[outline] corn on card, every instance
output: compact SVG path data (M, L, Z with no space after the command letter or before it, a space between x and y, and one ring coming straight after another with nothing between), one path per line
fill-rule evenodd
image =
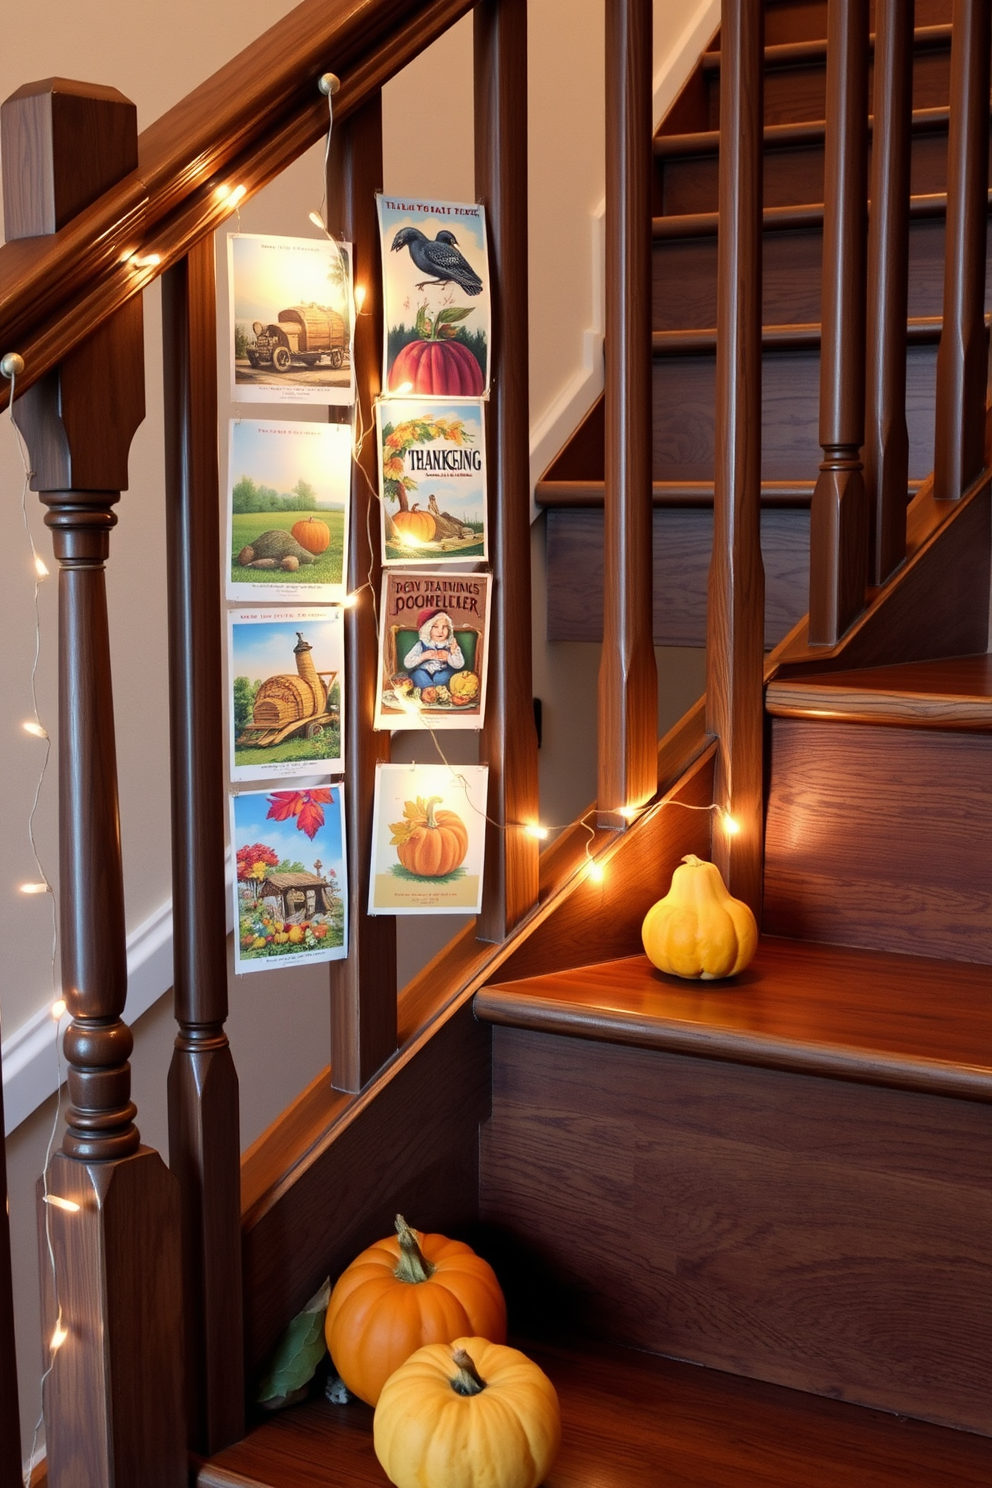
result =
M406 398L379 400L376 405L376 429L382 533L382 555L384 564L436 564L486 560L488 556L486 509L486 461L483 401L460 402Z
M369 914L455 914L479 913L482 898L488 780L487 766L378 764L376 773Z
M390 570L384 573L379 622L380 648L375 727L382 729L480 729L484 720L491 579L488 574L430 573Z
M347 955L347 885L342 784L240 792L231 797L232 837L236 866L234 887L235 971L239 973L342 959Z
M354 405L353 340L353 294L351 245L328 239L234 234L227 237L230 313L231 399L240 403Z
M472 398L485 395L489 390L491 322L489 269L484 208L477 203L454 203L379 195L377 199L383 278L384 346L383 390L391 395Z
M252 780L270 777L341 773L344 769L342 718L344 683L343 611L338 607L314 607L307 609L234 610L228 614L229 708L232 781Z
M238 419L230 420L227 477L228 551L226 592L229 599L253 602L340 602L345 594L353 439L351 424Z

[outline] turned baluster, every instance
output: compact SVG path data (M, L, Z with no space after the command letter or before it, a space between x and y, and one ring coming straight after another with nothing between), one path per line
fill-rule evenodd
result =
M764 573L760 543L762 296L763 0L727 0L721 32L719 208L715 445L714 538L709 580L707 632L707 729L720 739L715 789L717 802L730 812L739 831L728 831L722 815L713 825L713 856L732 892L760 914L762 869Z
M486 720L480 738L480 759L490 770L484 895L477 935L487 941L501 941L536 904L538 892L538 842L523 829L539 819L537 744L532 698L530 550L527 199L527 0L483 0L475 9L475 176L477 197L485 204L489 237L492 304L492 389L487 412L488 514L493 580Z
M244 1433L240 1202L239 1084L224 1026L228 1012L227 949L220 928L226 923L223 713L218 514L216 300L214 243L207 237L163 277L172 817L174 996L178 1031L169 1077L169 1162L181 1189L187 1409L190 1448L209 1456Z
M937 360L934 490L936 499L957 499L983 470L986 390L988 373L988 340L984 318L986 264L991 10L988 0L955 0L953 8L943 324Z
M606 28L606 213L604 609L603 644L599 677L598 778L599 825L623 827L623 810L647 801L657 789L657 671L653 645L652 586L652 527L651 194L652 0L608 0Z
M883 583L905 557L909 446L906 413L906 331L908 307L909 219L913 60L914 0L876 0L871 196L868 245L867 380L864 450L864 476L869 512L869 578L876 586Z
M14 414L30 451L33 488L41 494L59 568L60 937L63 993L72 1020L63 1041L68 1068L67 1130L46 1174L49 1191L80 1206L74 1211L38 1205L54 1251L62 1341L46 1388L47 1474L52 1488L112 1482L154 1488L179 1488L186 1480L182 1387L178 1190L157 1152L141 1145L130 1090L131 1031L122 1019L128 985L105 570L119 492L126 487L128 447L144 412L141 300L135 297L16 401ZM7 232L24 237L53 231L136 165L135 110L119 93L60 81L24 87L3 106L4 160L36 160L39 170L3 171ZM42 1271L45 1357L57 1318L48 1264Z
M819 438L824 453L812 501L811 528L809 641L813 644L834 645L863 607L868 572L868 510L860 452L864 437L867 157L868 0L828 0L828 30Z

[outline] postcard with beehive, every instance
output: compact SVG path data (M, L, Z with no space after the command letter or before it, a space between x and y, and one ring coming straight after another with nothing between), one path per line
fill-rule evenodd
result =
M341 782L319 787L240 792L232 797L232 836L236 865L234 889L235 943L235 971L239 973L341 959L346 956L347 897L343 797Z
M370 914L401 914L476 913L481 909L488 782L487 766L381 764L377 766L373 816L373 843L369 906Z
M228 259L230 314L231 398L235 403L354 404L353 344L353 294L351 245L329 239L233 234L228 237Z
M489 574L399 572L395 569L384 572L380 625L380 658L375 725L379 729L480 729L483 723L486 691L490 580Z
M228 468L228 540L227 595L232 601L340 603L346 591L348 524L353 443L351 424L234 419L230 422Z
M338 606L306 609L233 610L228 617L230 697L231 778L235 781L320 774L338 774L344 770L342 718L344 691L343 612Z
M385 564L434 564L484 560L488 557L486 513L486 471L483 403L412 399L382 399L375 405L382 522L382 556Z
M431 201L381 195L377 197L382 256L384 293L384 391L397 396L480 397L488 391L490 379L490 284L484 208L480 204Z

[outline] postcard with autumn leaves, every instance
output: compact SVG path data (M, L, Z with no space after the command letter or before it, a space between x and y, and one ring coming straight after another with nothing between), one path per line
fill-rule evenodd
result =
M384 572L380 622L380 657L375 726L381 729L480 729L484 720L491 579L488 574L401 572L394 569Z
M488 559L486 511L486 461L483 401L464 402L405 398L379 400L375 406L382 523L382 555L385 565L439 564Z
M487 766L381 764L377 766L373 816L372 868L370 882L369 914L412 914L478 913L481 908L488 782Z
M232 835L236 864L234 891L235 971L240 973L342 959L346 956L347 898L343 788L339 781L332 786L243 792L232 796Z
M489 392L491 320L489 270L484 209L477 203L424 201L379 195L377 201L382 253L384 296L384 392L395 395L477 398Z

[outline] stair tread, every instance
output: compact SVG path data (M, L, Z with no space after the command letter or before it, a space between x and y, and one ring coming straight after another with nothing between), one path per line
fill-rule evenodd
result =
M826 672L818 675L776 678L768 685L767 711L780 716L821 716L882 721L931 727L992 729L992 655L985 654L856 670Z
M655 357L715 354L718 335L716 327L652 330L652 352ZM793 322L782 324L765 324L762 328L762 347L763 351L820 350L822 329L820 322ZM941 315L907 317L906 340L908 345L933 344L939 343L943 322Z
M814 65L826 61L827 39L823 38L772 44L764 48L764 62L766 68ZM920 50L950 46L953 26L948 23L914 28L913 49ZM703 53L701 64L704 74L719 72L721 65L721 53L717 48ZM869 39L869 47L874 52L875 38L874 32Z
M986 966L763 936L753 963L733 981L691 982L657 972L643 955L483 987L475 998L475 1014L484 1020L566 1034L985 1101L992 1101L992 971Z
M570 1347L521 1344L554 1382L562 1408L563 1436L559 1457L544 1488L587 1488L606 1482L613 1488L656 1488L661 1479L672 1488L727 1488L742 1481L768 1488L833 1488L844 1480L886 1488L985 1488L992 1465L992 1444L985 1438L639 1352L599 1344ZM343 1407L316 1400L277 1415L200 1470L198 1488L262 1485L270 1488L384 1488L386 1479L373 1454L371 1409L356 1402Z
M707 129L679 134L657 135L653 142L655 158L717 154L719 150L719 129ZM764 149L783 148L816 144L824 139L827 121L821 120L765 124L763 132ZM911 130L914 134L947 128L951 111L947 105L912 110ZM867 129L872 132L873 118L869 116Z
M664 214L652 218L652 235L654 242L674 238L715 236L718 230L719 212L713 211L684 214ZM764 232L779 231L794 231L807 228L822 230L824 211L823 202L763 207L763 228ZM911 220L938 218L947 214L947 192L916 193L910 197L909 214Z

